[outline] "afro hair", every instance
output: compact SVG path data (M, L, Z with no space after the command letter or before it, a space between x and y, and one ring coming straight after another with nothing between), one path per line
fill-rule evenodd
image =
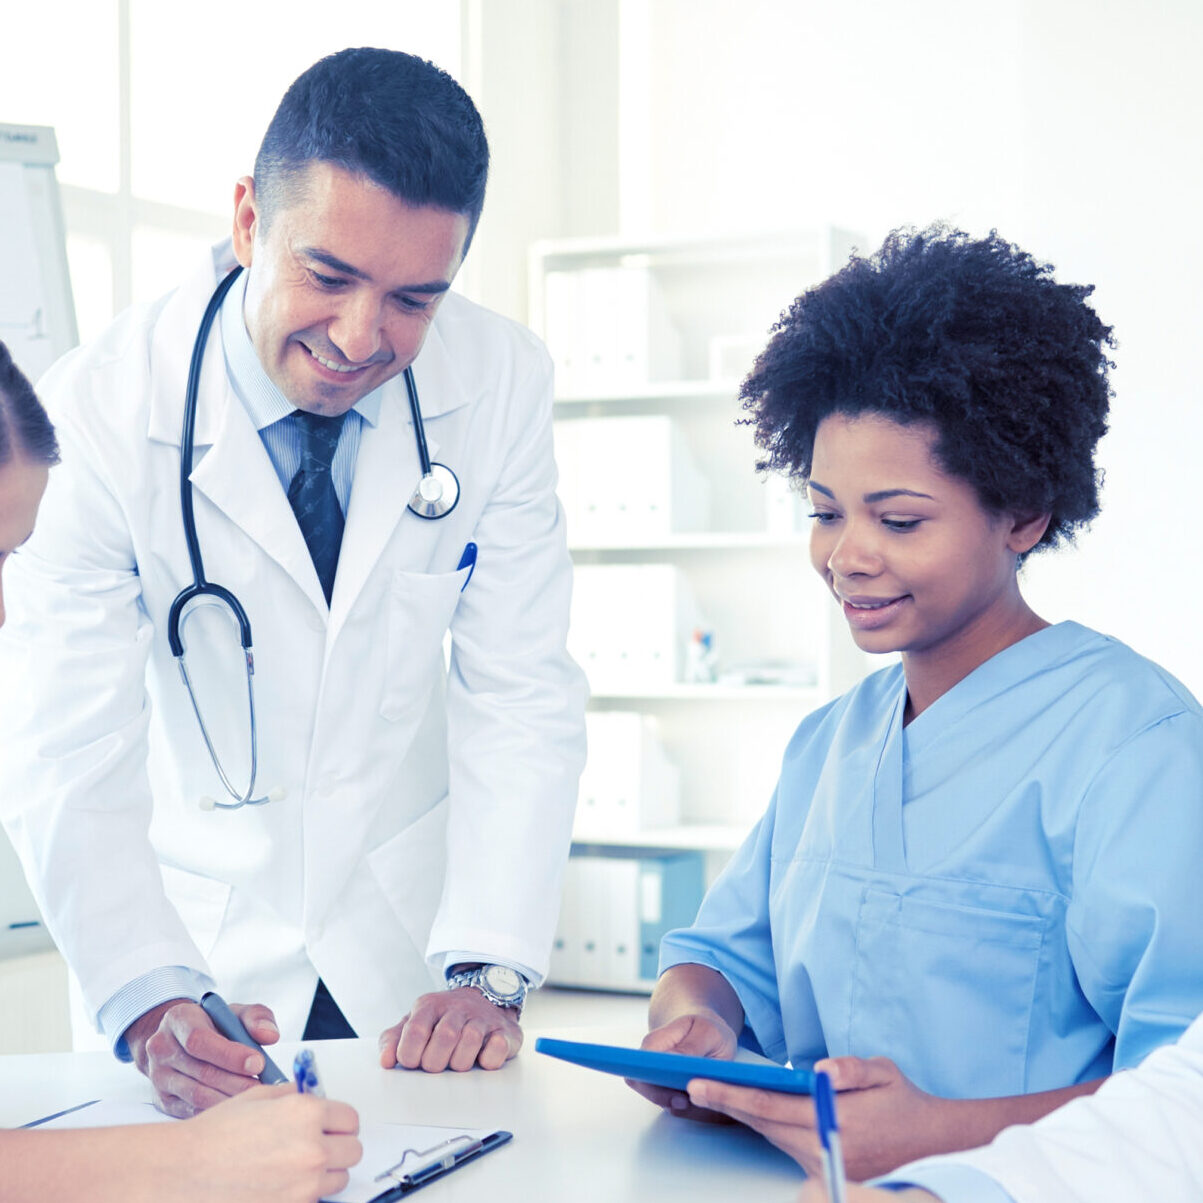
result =
M1111 333L1087 302L1093 287L1056 283L1051 268L992 233L981 240L937 224L921 231L895 230L872 257L853 257L843 269L797 298L773 327L771 339L741 387L740 399L764 456L757 468L781 470L804 482L810 475L816 429L829 414L878 414L904 425L925 424L936 431L935 454L945 471L970 483L987 511L1025 516L1051 513L1048 529L1034 550L1057 545L1098 514L1101 474L1093 463L1096 445L1107 429Z

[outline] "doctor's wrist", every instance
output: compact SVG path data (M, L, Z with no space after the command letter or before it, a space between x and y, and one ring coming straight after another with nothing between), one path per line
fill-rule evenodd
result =
M474 964L457 964L451 967L447 980L447 988L453 990L467 987L475 989L493 1006L507 1012L516 1020L520 1019L529 988L526 976L509 965L485 962Z
M141 1073L148 1074L148 1062L146 1047L148 1040L158 1031L164 1017L170 1009L182 1003L189 1003L195 1000L181 997L168 1000L159 1004L143 1014L126 1028L122 1038L126 1044L132 1059Z

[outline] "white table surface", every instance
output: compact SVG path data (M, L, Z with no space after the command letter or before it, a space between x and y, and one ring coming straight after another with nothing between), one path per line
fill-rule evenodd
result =
M701 1124L664 1115L614 1077L579 1068L533 1052L537 1035L638 1045L638 1035L627 1031L576 1028L527 1031L523 1053L501 1071L434 1074L379 1069L374 1040L329 1041L313 1045L327 1094L354 1103L363 1118L401 1123L501 1128L514 1132L513 1142L421 1191L421 1203L529 1203L533 1200L638 1201L755 1199L759 1203L794 1200L803 1177L796 1164L757 1135L742 1127ZM149 1085L129 1066L121 1066L107 1052L0 1056L0 1126L14 1126L94 1098L149 1099ZM297 1045L283 1042L272 1055L287 1073Z

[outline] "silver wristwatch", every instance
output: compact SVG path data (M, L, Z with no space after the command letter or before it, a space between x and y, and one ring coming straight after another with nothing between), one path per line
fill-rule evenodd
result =
M510 967L497 964L484 964L452 974L447 981L448 990L470 986L478 990L489 1002L498 1007L514 1009L520 1017L528 987L523 976Z

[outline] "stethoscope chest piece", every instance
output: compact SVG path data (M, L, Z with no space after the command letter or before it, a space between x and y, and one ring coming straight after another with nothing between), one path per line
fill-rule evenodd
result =
M430 520L442 518L454 509L459 500L460 490L458 479L450 469L441 463L434 462L429 465L429 469L421 478L415 491L408 504L408 509L418 517Z

